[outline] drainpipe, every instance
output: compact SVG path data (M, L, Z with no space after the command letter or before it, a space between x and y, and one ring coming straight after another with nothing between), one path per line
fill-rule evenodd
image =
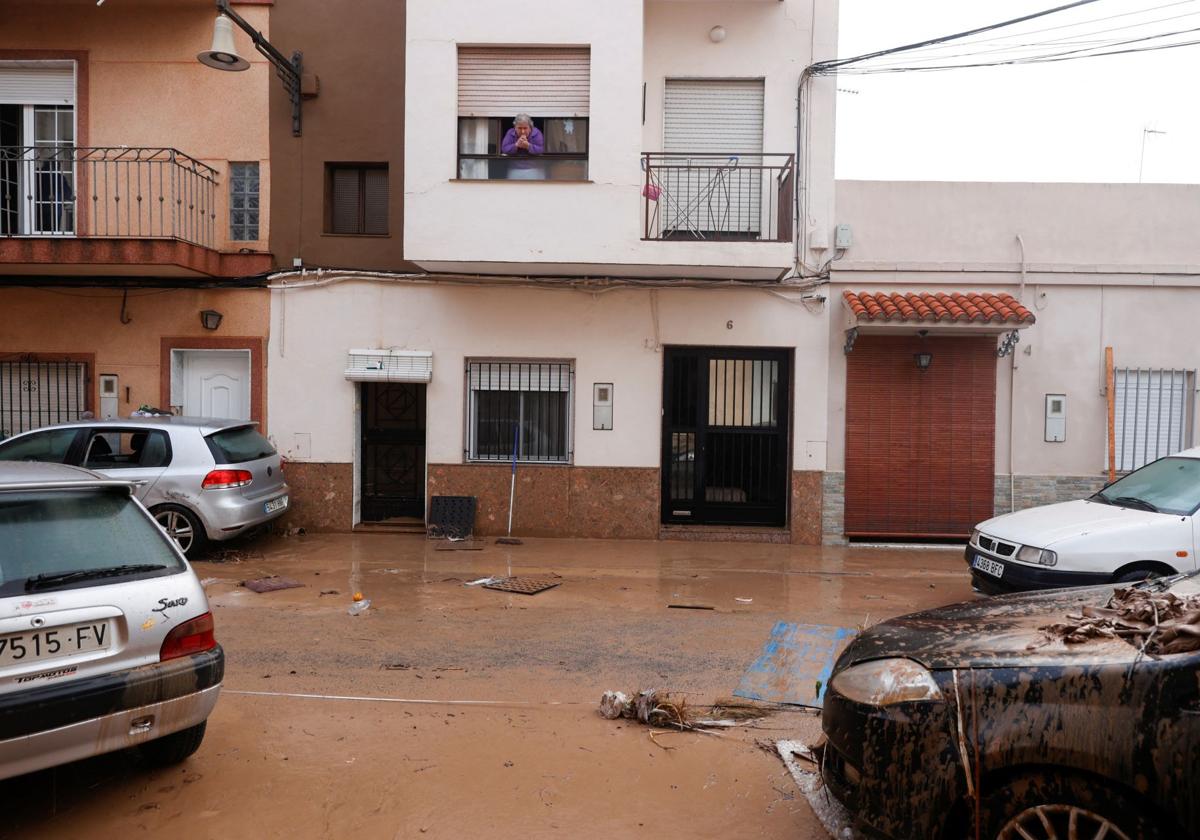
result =
M1014 346L1010 361L1009 426L1009 464L1010 486L1010 512L1015 512L1015 484L1014 461L1015 437L1015 394L1016 350ZM1025 246L1022 236L1018 233L1016 239L1020 249L1020 282L1018 296L1018 302L1022 302L1026 283L1027 267Z

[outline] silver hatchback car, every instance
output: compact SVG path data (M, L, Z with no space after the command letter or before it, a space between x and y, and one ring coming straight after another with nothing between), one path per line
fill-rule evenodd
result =
M0 442L0 461L39 461L80 466L108 477L134 483L137 496L187 556L195 556L208 541L226 540L284 514L290 502L280 456L250 421L160 416L104 420L86 420L38 428Z
M217 701L224 672L224 653L215 640L213 621L204 590L185 559L133 495L134 486L70 466L37 463L0 463L0 682L0 780L108 752L135 747L150 764L179 763L200 746L208 718Z

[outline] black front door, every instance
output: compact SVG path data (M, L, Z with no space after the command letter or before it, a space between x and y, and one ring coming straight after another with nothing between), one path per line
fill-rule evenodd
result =
M362 388L361 411L362 449L361 472L361 513L363 521L380 521L397 517L424 517L426 406L426 388L424 384L400 383L363 383Z
M785 526L789 480L788 451L790 359L788 352L774 349L666 348L664 355L663 458L662 520L667 523L730 524Z

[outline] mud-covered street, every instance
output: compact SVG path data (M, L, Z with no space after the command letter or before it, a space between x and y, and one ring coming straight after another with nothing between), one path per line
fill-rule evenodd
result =
M180 767L149 772L119 753L0 783L4 837L92 838L175 837L704 837L823 838L825 833L779 761L755 742L817 736L820 720L804 710L777 713L754 725L719 734L673 733L651 740L643 725L603 720L595 710L605 689L663 688L702 703L730 695L778 620L858 626L909 611L973 597L959 550L879 550L720 543L527 540L524 545L453 551L413 535L322 535L245 543L225 562L198 561L228 659L225 688L200 751ZM561 585L530 597L463 585L482 576L509 574L561 574ZM238 583L271 574L294 578L301 587L256 595ZM354 591L363 592L372 605L359 617L347 613ZM671 603L713 606L711 610L667 608Z

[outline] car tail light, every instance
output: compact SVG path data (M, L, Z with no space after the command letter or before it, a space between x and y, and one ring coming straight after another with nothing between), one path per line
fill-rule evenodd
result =
M210 650L216 647L213 616L210 612L179 624L168 633L160 648L160 662Z
M284 474L286 465L287 462L285 458L281 456L279 463L279 470L281 475Z
M251 483L253 479L252 473L245 470L218 469L209 472L202 481L202 489L225 489L245 486Z

